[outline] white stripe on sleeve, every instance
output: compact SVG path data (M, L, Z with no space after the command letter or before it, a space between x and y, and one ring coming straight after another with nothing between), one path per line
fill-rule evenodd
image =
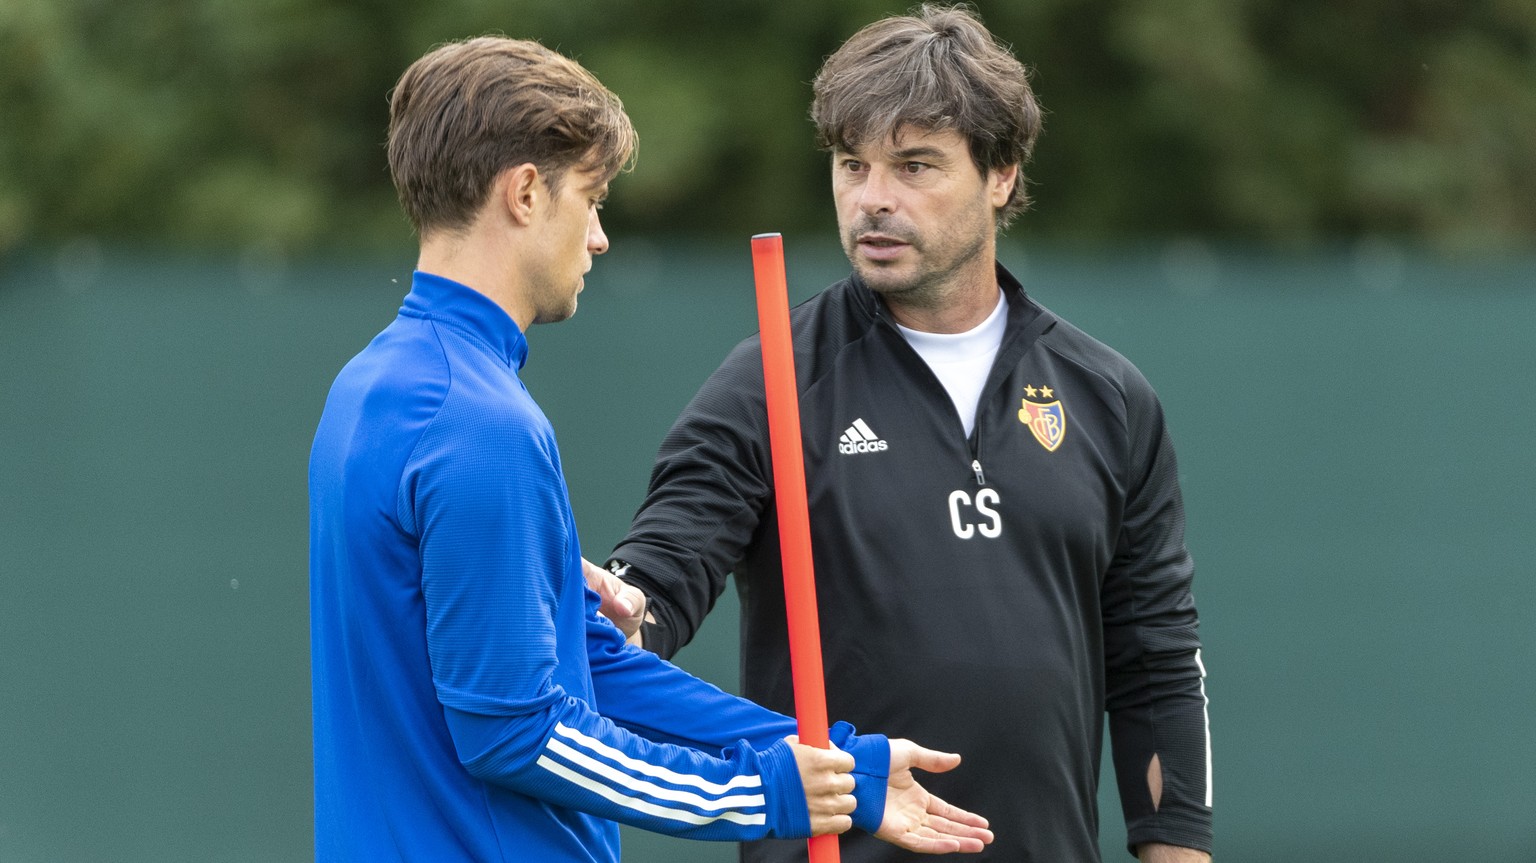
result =
M572 748L558 740L550 739L547 745L547 751L560 755L566 760L618 785L651 797L683 803L706 810L761 807L765 806L765 797L762 793L730 795L709 799L692 792L662 787L614 768Z
M633 772L640 773L672 784L691 786L712 794L722 794L736 788L762 788L762 778L755 774L735 776L723 784L712 782L696 775L677 773L665 767L636 759L604 743L558 722L554 730L556 734L571 741L581 748L592 754Z
M632 797L583 775L542 754L537 761L538 765L567 780L624 807L655 817L698 825L703 825L723 820L750 826L764 825L766 821L765 813L747 814L728 810L715 815L703 815L689 811L662 806Z

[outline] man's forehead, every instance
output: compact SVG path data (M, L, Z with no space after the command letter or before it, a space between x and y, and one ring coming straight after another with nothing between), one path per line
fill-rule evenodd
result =
M601 165L593 166L578 165L569 170L568 174L572 186L585 193L594 193L607 194L610 181L609 173Z
M847 148L839 147L839 151L865 157L879 156L898 157L919 153L953 153L962 154L968 151L968 143L963 135L952 129L929 129L905 124L898 127L882 140L851 143Z

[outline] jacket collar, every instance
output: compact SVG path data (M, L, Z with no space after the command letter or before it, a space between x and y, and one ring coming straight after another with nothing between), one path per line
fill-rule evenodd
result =
M521 369L526 362L528 351L526 338L513 319L488 296L451 279L417 270L413 274L411 291L405 298L400 311L400 315L426 319L441 323L460 331L483 345L504 364L511 368Z

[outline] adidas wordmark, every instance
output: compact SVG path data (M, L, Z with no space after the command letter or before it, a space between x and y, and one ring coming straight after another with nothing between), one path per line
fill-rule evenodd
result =
M839 451L844 454L852 454L883 451L888 449L887 442L874 433L862 418L858 418L839 438Z

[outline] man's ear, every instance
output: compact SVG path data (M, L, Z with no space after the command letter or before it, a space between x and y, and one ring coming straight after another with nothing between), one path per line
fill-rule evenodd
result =
M1001 208L1007 203L1019 178L1020 172L1018 163L989 171L987 179L989 184L989 197L994 208Z
M526 226L532 222L533 214L547 205L547 189L537 167L531 163L524 163L515 167L504 170L495 181L493 188L493 199L501 202L512 222L520 226Z

